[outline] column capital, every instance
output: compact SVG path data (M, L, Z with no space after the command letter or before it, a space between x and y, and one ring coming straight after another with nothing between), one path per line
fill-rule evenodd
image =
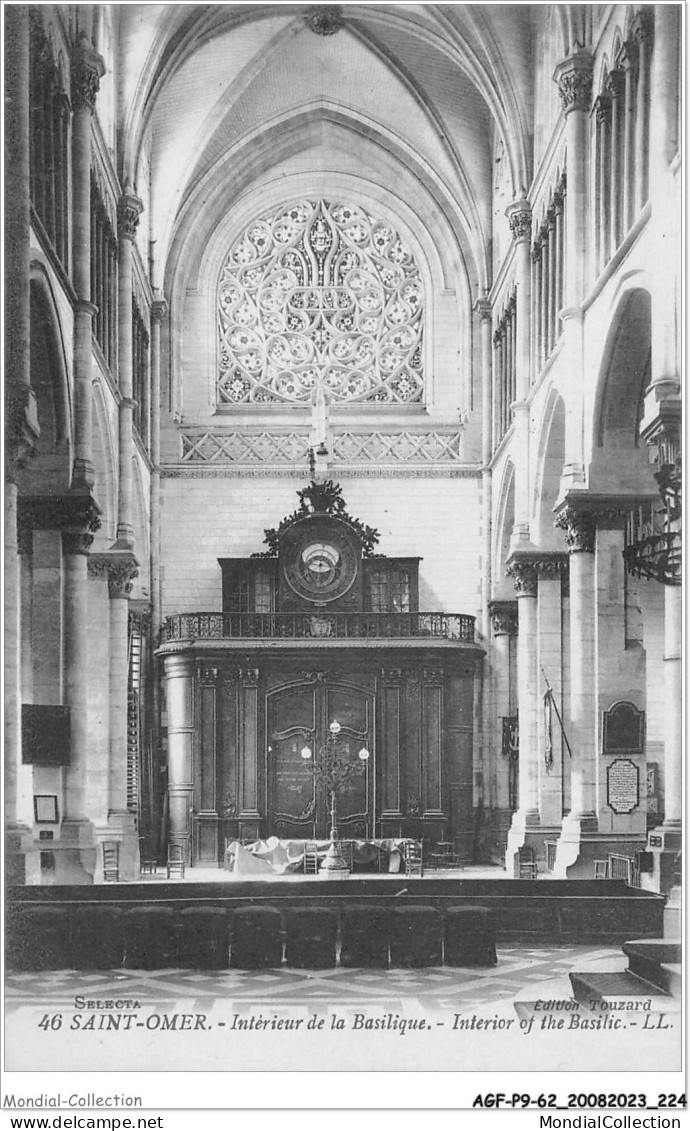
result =
M118 218L118 231L120 238L134 240L140 216L144 209L143 201L134 194L126 192L119 199L117 208Z
M88 564L88 576L94 578L107 578L108 582L109 594L112 599L128 599L132 589L134 579L139 575L138 563L133 554L127 551L112 551L90 554Z
M100 515L100 508L89 493L75 493L59 496L46 496L21 498L18 502L18 524L29 530L62 530L66 553L87 553L95 535L101 524Z
M558 512L554 522L555 527L563 530L566 544L569 552L594 553L596 538L596 521L593 509L587 509L586 504L566 501Z
M103 59L93 47L83 31L79 39L73 56L71 69L72 75L72 102L75 109L85 109L92 113L95 108L96 100L100 84L100 80L106 72L106 67Z
M142 633L146 632L150 626L152 615L152 605L147 601L140 599L135 599L130 602L128 613L128 622L130 630L135 632Z
M575 111L590 111L593 76L593 63L591 55L585 51L578 51L558 64L554 71L553 80L557 83L565 115Z
M494 635L516 635L518 630L518 608L516 600L496 600L489 602L489 610Z
M636 41L638 46L653 34L654 22L654 17L652 12L649 8L639 9L634 18L631 27L631 35Z
M597 124L600 125L609 122L611 114L611 104L612 100L610 94L603 90L594 101L592 109L596 117Z
M638 47L634 38L630 38L624 42L618 57L618 64L624 72L630 71L636 66L638 58Z
M531 204L524 198L508 206L505 213L509 221L510 230L515 243L527 242L531 241L532 227L532 211Z
M475 301L473 309L475 313L477 313L481 322L490 321L492 317L492 305L488 298L482 297Z
M617 99L623 96L625 85L625 78L624 71L620 69L612 69L608 75L605 84L605 91L610 97L612 101Z
M151 305L150 313L151 321L160 324L168 312L168 302L164 299L155 299Z
M9 480L14 481L18 472L35 453L40 433L35 393L29 384L7 381L5 396L5 457L6 473Z
M513 579L517 598L537 598L538 576L536 568L531 559L518 553L513 553L507 561L506 574Z

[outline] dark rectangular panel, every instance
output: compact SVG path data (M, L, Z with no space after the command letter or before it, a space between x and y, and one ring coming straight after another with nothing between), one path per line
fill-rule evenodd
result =
M70 765L70 708L66 706L25 704L22 707L22 763L48 766Z
M438 685L422 685L422 725L423 741L422 752L423 764L422 768L423 790L423 811L424 815L442 812L442 756L443 752L442 731L442 687Z

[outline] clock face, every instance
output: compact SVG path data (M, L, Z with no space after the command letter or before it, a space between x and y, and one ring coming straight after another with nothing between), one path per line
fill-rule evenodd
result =
M301 598L321 604L333 601L344 595L353 586L358 570L358 549L339 523L326 519L316 518L297 523L288 536L282 548L282 566L285 579L292 590Z

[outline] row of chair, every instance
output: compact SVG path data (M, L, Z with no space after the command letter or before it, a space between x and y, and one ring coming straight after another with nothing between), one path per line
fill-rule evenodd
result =
M149 904L123 911L106 905L72 908L35 904L13 908L7 926L7 965L16 969L155 969L174 967L203 969L280 967L284 956L288 966L317 969L335 966L339 942L339 964L348 967L421 967L445 964L456 966L492 965L496 963L495 930L491 910L475 905L449 907L442 911L435 907L410 903L389 908L369 904L351 905L340 910L318 906L298 906L283 912L272 906L246 905L232 911L205 905L180 910Z

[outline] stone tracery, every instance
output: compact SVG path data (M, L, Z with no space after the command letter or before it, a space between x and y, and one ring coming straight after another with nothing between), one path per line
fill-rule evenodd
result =
M219 404L309 403L316 389L322 387L333 402L415 403L424 400L423 347L424 286L414 256L391 224L373 217L360 207L335 202L302 200L252 223L233 245L222 268L218 296L218 363L217 397Z

